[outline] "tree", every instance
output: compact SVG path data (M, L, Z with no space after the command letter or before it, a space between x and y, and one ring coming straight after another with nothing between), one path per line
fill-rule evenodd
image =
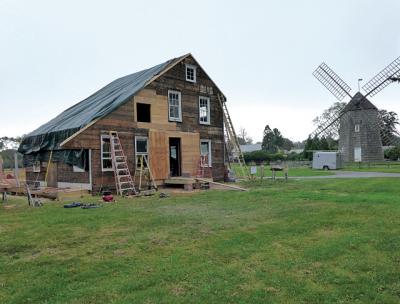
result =
M386 146L392 145L395 140L399 135L399 133L395 126L399 125L399 123L398 114L392 111L388 112L388 111L382 109L378 111L378 116L381 122L380 126L381 128L381 133L382 143L385 147Z
M276 153L277 150L274 144L274 133L271 129L269 125L266 125L263 133L262 148L262 150L272 153Z
M287 142L280 132L276 127L272 131L269 125L267 125L264 130L262 145L262 149L270 153L275 153L282 149Z
M22 139L22 137L11 137L3 136L5 137L0 137L0 151L7 149L17 149Z
M238 136L238 140L240 145L252 144L253 142L252 138L250 137L245 129L246 128L240 127L239 130Z
M287 151L290 151L294 146L293 142L289 139L287 138L283 138L282 150L283 149Z
M316 127L317 128L324 126L326 127L328 123L334 120L344 108L345 107L347 103L345 102L336 102L326 110L325 109L321 115L314 118L313 123ZM339 130L340 122L338 118L326 131L325 133L325 137L338 138L339 134Z

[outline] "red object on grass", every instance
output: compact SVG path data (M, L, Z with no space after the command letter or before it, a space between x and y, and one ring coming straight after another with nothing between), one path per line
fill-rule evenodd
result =
M103 195L102 199L104 200L102 201L109 202L113 201L113 195L111 194L106 194L108 195Z

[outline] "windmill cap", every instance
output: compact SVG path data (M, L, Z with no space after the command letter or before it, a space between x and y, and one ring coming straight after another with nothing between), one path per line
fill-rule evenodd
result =
M357 92L347 105L345 107L343 111L345 112L352 111L363 110L367 110L371 109L374 110L378 110L376 106L371 103L362 93L358 92Z

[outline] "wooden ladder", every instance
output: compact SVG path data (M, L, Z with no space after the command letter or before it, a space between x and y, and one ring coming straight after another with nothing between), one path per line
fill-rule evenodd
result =
M225 102L224 97L218 94L218 98L222 111L223 109L224 130L225 132L228 158L228 162L230 163L229 159L229 155L231 151L236 152L238 157L238 161L243 177L250 179L250 175L244 159L236 133Z
M133 195L137 194L132 177L130 173L127 161L125 156L123 150L117 131L110 131L109 134L110 138L110 142L112 163L112 167L114 172L117 194L121 196Z
M134 178L135 182L138 177L139 181L137 182L139 191L144 190L157 190L157 186L154 179L150 166L148 159L148 156L144 154L140 154L136 156L136 165ZM142 182L144 178L145 180L147 189L142 189Z

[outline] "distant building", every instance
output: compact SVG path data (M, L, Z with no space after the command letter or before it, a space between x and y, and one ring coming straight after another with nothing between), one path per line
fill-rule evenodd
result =
M260 144L247 144L245 145L240 145L241 150L243 153L248 152L258 151L262 150L262 145Z

